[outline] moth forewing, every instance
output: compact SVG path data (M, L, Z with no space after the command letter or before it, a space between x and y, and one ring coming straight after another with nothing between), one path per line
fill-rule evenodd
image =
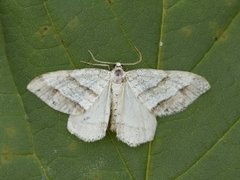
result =
M70 115L68 120L67 129L68 129L70 133L75 135L79 138L87 142L92 142L101 139L105 136L108 125L110 114L111 97L109 96L111 95L110 90L110 82L107 87L106 86L99 98L88 111L81 115Z

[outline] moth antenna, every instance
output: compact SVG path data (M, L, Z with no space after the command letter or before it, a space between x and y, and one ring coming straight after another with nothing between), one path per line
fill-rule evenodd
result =
M135 46L134 47L139 57L140 58L136 61L131 63L120 63L123 65L134 65L139 64L142 60L142 55L138 48Z
M93 63L88 62L84 61L79 61L82 63L94 66L98 66L107 67L108 69L109 70L110 70L110 66L107 64Z
M90 54L92 58L92 60L98 63L105 64L115 64L117 63L105 61L98 60L94 57L93 53L89 50L88 51Z
M135 65L141 62L142 60L142 55L138 48L135 46L134 45L135 50L137 53L139 57L140 58L136 61L131 63L120 63L123 65ZM92 60L98 63L103 64L114 64L114 65L117 63L106 61L102 61L95 58L93 54L89 49L88 51L92 58Z

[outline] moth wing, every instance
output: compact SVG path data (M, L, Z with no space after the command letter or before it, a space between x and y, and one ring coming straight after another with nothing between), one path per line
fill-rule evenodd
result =
M110 85L108 85L108 87L104 89L103 93L101 94L99 99L94 103L92 107L85 112L84 114L78 115L70 115L68 120L68 124L67 127L70 133L75 135L79 138L87 142L90 142L95 141L101 139L105 136L107 127L108 127L108 124L110 113L111 98Z
M140 69L127 72L126 78L135 96L147 107L149 111L153 112L156 116L163 116L175 113L183 110L190 104L198 97L209 89L210 85L206 79L200 76L193 73L182 71L167 71L148 69Z
M88 68L90 69L73 70L59 71L47 73L37 77L28 84L27 89L36 95L47 104L54 109L64 113L75 115L83 114L85 112L92 106L102 93L104 89L108 86L110 79L110 71L99 69L92 69Z
M139 101L133 93L133 92L128 83L126 83L124 89L122 96L122 101L120 101L120 111L115 123L116 129L117 138L119 139L130 146L134 147L140 144L150 141L152 141L154 137L157 124L156 119L156 117Z

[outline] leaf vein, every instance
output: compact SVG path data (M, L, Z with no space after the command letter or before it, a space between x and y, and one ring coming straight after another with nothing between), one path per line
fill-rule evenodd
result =
M135 50L133 51L137 51L135 49L135 45L133 44L131 38L130 40L129 36L123 27L123 22L122 24L120 20L117 15L117 14L112 7L112 5L108 3L109 8L113 16L116 20L116 21L118 24L120 29L123 34L123 35L127 41L130 47L133 47L131 48Z
M132 174L131 173L131 172L128 166L127 165L126 161L123 157L119 149L113 139L111 134L108 132L108 134L112 143L114 147L117 152L117 153L125 168L131 180L132 179L133 180L134 179Z
M68 49L65 44L62 37L61 38L60 32L58 32L57 28L53 20L48 7L47 4L47 0L44 0L43 2L44 8L47 14L47 16L50 22L52 27L53 27L53 29L56 34L58 39L64 50L67 55L69 62L70 65L74 68L76 68L76 65L75 65L73 60L70 54Z
M25 107L23 101L22 96L21 96L16 84L16 82L13 75L9 60L5 51L6 57L7 65L12 78L13 84L15 88L16 92L16 95L20 98L18 98L23 110L24 116L25 114L25 119L26 121L31 134L31 138L32 146L33 154L32 152L33 158L34 156L37 162L40 166L40 169L47 180L50 179L48 176L45 168L39 157L37 156L34 143L33 139L33 135L31 126L29 121L28 120L28 115L27 115ZM4 36L5 37L3 34L3 41L5 41L5 40Z
M167 8L167 10L170 10L171 9L181 2L183 1L181 0L179 0L172 5Z
M148 147L147 162L146 171L145 176L145 180L148 180L149 179L150 169L151 158L152 148L152 142L149 142Z
M197 63L192 67L190 71L192 71L200 65L205 59L205 58L212 49L216 44L216 43L220 41L214 41L206 51ZM220 39L227 31L231 25L232 23L235 19L240 13L240 11L237 11L236 13L226 26L222 32L219 36L218 39Z
M161 68L160 67L160 63L162 59L162 47L163 43L162 45L163 41L162 43L163 39L164 24L165 12L165 0L162 0L162 9L161 18L160 29L160 33L158 46L157 59L157 69Z
M158 46L159 44L158 48L157 65L157 69L161 68L160 67L160 61L162 58L161 53L162 55L161 50L162 49L161 45L163 37L163 32L164 18L165 8L164 10L165 6L164 8L165 4L165 2L166 1L162 0L162 12L161 16L160 33L159 41ZM145 176L145 180L148 180L149 178L151 164L151 160L152 146L152 142L149 142L148 147L147 162Z
M216 148L219 143L223 141L223 140L240 121L240 119L238 116L237 121L236 119L228 129L227 127L227 130L218 138L216 142L209 147L204 153L185 170L174 178L172 179L178 179L183 176L184 176L193 168L201 161L203 160L203 158L207 156L210 152Z

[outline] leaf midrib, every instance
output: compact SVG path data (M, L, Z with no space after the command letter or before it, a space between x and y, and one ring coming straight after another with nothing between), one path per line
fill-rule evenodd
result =
M165 8L165 0L162 0L162 11L160 19L161 19L160 28L160 33L158 45L157 59L157 63L156 68L159 69L160 69L161 64L160 64L162 60L162 54L163 38L164 27L165 11L166 11Z
M160 63L162 59L162 47L163 33L164 27L163 29L164 23L164 19L165 15L164 17L165 11L165 0L162 0L162 11L160 19L161 19L160 28L160 32L158 45L157 60L156 69L160 69ZM152 146L152 142L149 142L148 146L147 159L145 175L145 180L148 180L150 176L151 160Z

